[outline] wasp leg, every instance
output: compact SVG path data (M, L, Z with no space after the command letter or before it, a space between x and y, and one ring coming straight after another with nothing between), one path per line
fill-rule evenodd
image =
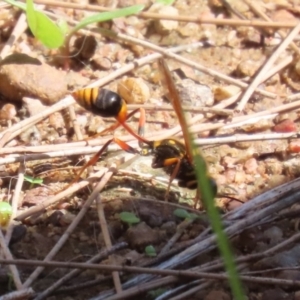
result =
M140 152L140 151L132 147L123 141L115 137L114 139L113 139L116 144L118 144L121 149L129 153L135 154L139 154Z
M181 162L182 161L181 158L175 158L177 157L173 158L165 159L163 162L163 166L165 167L176 164L174 169L170 177L167 189L165 196L165 200L167 201L169 196L169 192L170 190L171 184L176 177L180 168Z
M98 152L85 164L79 172L76 177L72 182L71 184L78 181L83 172L89 167L95 165L98 160L103 153L112 142L114 142L120 146L120 148L127 152L135 154L139 154L139 151L135 149L126 143L122 141L115 137L114 138L106 142Z
M77 173L75 178L61 191L63 191L67 189L72 185L77 182L80 178L83 172L89 167L95 165L95 164L99 159L100 157L107 148L114 140L115 139L109 139L96 154L83 166L79 172L80 173Z
M143 137L144 131L144 130L141 131L141 135L140 133L136 134L133 130L126 122L131 117L138 112L140 112L139 124L139 128L144 128L145 119L146 119L145 115L145 111L143 108L139 108L134 110L124 117L124 111L121 111L117 117L115 118L119 121L118 122L114 124L100 132L93 136L92 138L94 138L97 136L102 136L110 132L115 130L120 126L122 126L132 135L139 141L139 145L146 144L150 144L148 143L150 142Z
M149 141L143 137L133 131L133 130L126 122L127 118L122 115L121 116L121 112L116 118L125 129L140 142L142 143L149 144Z
M117 122L113 124L107 128L102 131L98 133L97 132L97 136L102 136L115 130L122 125L120 124L122 123ZM126 120L127 121L129 119L141 109L136 109L134 110L127 115Z
M142 107L140 110L140 114L138 130L138 135L142 136L143 137L145 132L145 128L146 118L145 111ZM141 149L144 145L144 143L143 142L139 140L138 142ZM149 146L149 143L148 144Z
M103 136L115 130L122 125L118 121L107 128L98 133L93 136L86 139L87 140L93 139L100 136ZM136 109L134 110L128 114L126 120L128 120L130 118L140 110L141 109Z
M199 188L197 188L196 193L194 200L194 209L202 210L203 208L203 204L201 200L200 199L200 192Z

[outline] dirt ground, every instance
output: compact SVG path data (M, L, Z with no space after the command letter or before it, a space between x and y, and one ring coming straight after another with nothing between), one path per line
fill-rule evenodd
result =
M117 118L104 118L83 108L92 104L89 95L75 102L71 94L91 84L99 94L102 87L116 92L126 101L129 112L142 107L146 110L145 139L158 142L173 137L184 139L178 117L170 103L173 96L162 84L157 61L161 52L171 72L195 142L206 161L210 176L219 187L215 202L221 215L224 229L230 240L246 298L250 300L281 299L300 300L299 241L299 144L299 35L298 22L300 7L295 1L247 1L218 1L177 0L169 6L149 1L98 1L35 1L53 20L65 19L71 27L85 17L108 8L120 8L136 4L146 5L143 12L138 15L95 24L75 34L70 40L69 48L50 50L31 34L24 14L16 8L1 2L0 71L0 192L3 201L12 204L12 216L8 222L0 202L1 260L22 259L24 263L12 268L3 263L0 269L0 294L18 300L17 292L25 299L174 299L233 299L208 216L196 199L196 189L179 188L176 175L167 194L170 177L162 168L152 168L153 155L142 155L145 147L122 126L102 132L115 123ZM138 153L128 153L112 142L97 161L76 178L92 155L114 136L127 143ZM137 133L141 112L138 112L126 122ZM50 262L50 266L37 268L36 260ZM68 269L55 265L51 261L68 263ZM87 263L78 266L71 263Z

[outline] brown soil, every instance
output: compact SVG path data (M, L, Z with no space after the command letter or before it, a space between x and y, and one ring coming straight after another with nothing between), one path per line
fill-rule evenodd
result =
M0 155L0 192L3 200L18 208L8 223L0 207L0 220L2 224L1 249L6 242L9 247L1 252L1 259L24 259L29 265L18 265L15 271L2 263L0 270L0 295L7 295L15 291L24 292L18 278L30 291L29 299L148 299L234 299L225 275L207 214L198 203L194 209L196 191L178 187L176 179L172 185L166 202L166 192L170 177L160 169L150 168L153 157L127 153L112 143L96 164L83 173L77 183L72 182L83 166L85 155L96 153L112 135L128 143L135 149L141 149L136 140L121 127L100 137L93 136L115 123L114 118L103 118L87 111L68 97L72 92L93 83L118 92L127 102L130 111L143 106L146 111L145 137L151 141L170 137L183 138L177 116L170 104L172 97L161 83L156 60L117 75L118 70L154 53L145 42L167 49L179 46L192 45L177 54L176 59L164 58L174 78L196 142L201 148L211 176L219 186L215 203L219 210L235 256L247 299L300 299L300 287L298 231L299 149L298 143L299 111L297 92L299 88L298 37L279 53L275 65L291 57L287 65L256 85L244 107L240 107L248 87L259 77L270 72L263 67L283 41L278 32L286 36L291 29L262 26L239 25L238 20L264 20L264 13L274 22L296 22L300 9L293 1L255 1L256 10L244 1L196 1L178 0L171 6L162 7L145 0L145 13L154 13L159 16L132 16L98 25L118 33L119 38L84 32L71 39L68 57L65 50L48 50L27 31L22 32L8 51L5 47L20 16L16 9L9 7L2 8L0 50L5 57L0 64ZM36 267L29 262L46 260L71 263L93 261L107 266L116 265L123 269L119 273L87 266L48 293L47 289L71 271L65 268L47 267L29 280ZM77 22L90 14L89 10L46 5L44 10ZM182 274L145 274L140 270L130 270L125 267L141 267L182 271ZM176 21L179 15L213 20L205 23ZM124 212L132 212L139 220L131 225L121 219ZM138 114L126 122L136 131L138 124ZM30 184L23 174L43 181ZM173 16L174 20L164 20L163 15ZM215 20L224 20L223 24L217 26ZM186 214L187 218L178 216L179 212ZM200 40L203 45L191 46ZM210 272L201 276L196 272ZM192 62L181 62L180 57ZM227 25L226 20L237 21ZM142 40L140 45L133 38ZM91 8L99 7L93 2Z

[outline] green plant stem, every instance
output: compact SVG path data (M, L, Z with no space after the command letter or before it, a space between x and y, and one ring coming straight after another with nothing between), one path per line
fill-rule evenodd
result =
M221 254L223 258L225 267L227 272L229 276L229 283L235 300L243 300L245 299L241 281L239 277L228 238L224 231L220 215L214 204L214 200L213 193L210 187L209 180L207 176L203 176L203 174L206 174L206 164L203 158L198 154L193 153L193 157L195 165L195 168L199 186L201 193L201 198L203 202L211 222L211 225L216 235L216 240ZM193 145L193 149L197 149L195 145Z

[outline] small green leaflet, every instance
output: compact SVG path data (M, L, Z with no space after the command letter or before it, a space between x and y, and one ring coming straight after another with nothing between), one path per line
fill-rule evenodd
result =
M185 219L189 218L190 214L184 209L179 209L181 208L174 210L173 214L178 217L184 219Z
M165 5L171 5L176 1L174 0L156 0L155 3L159 3Z
M157 256L157 254L155 248L151 245L149 245L145 247L145 252L147 256L153 257Z
M27 175L24 175L24 180L32 184L41 184L43 183L43 179L39 178L35 178Z
M27 0L26 5L26 9L27 21L30 29L35 37L41 41L46 47L51 48L58 48L63 45L64 41L64 35L60 28L50 19L43 13L35 10L32 0Z
M9 221L12 214L12 209L11 205L8 202L2 201L0 203L0 227L5 227L7 226Z
M122 212L121 211L120 216L121 221L125 222L129 224L135 224L140 222L140 220L134 213L128 212Z
M144 6L142 5L136 5L128 7L122 9L106 12L101 13L90 16L82 20L71 32L75 32L85 27L90 24L100 22L102 22L126 16L135 14L143 10Z

